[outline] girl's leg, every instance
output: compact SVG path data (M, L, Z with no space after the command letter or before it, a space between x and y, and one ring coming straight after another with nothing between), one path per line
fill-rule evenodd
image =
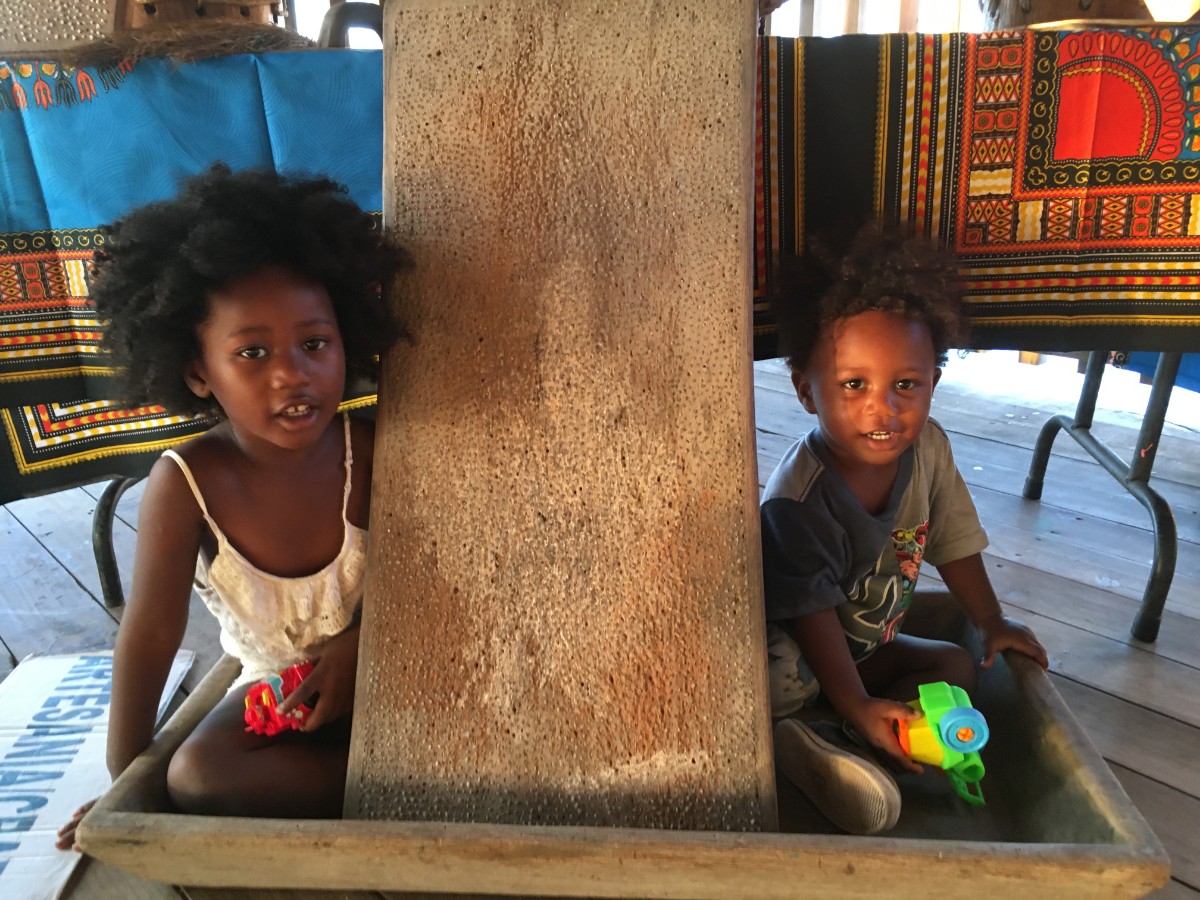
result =
M932 682L944 681L972 693L977 681L975 662L967 651L957 644L900 634L892 641L879 647L870 657L858 664L858 670L867 691L870 695L906 702L917 698L919 685Z
M269 737L244 731L244 699L241 691L234 691L220 701L178 749L169 764L167 779L171 799L181 811L196 814L292 818L340 818L342 811L349 743L349 719L339 721L312 733L288 732Z

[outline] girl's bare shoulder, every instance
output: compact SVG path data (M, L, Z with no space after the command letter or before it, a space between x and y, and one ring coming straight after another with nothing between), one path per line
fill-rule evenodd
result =
M207 495L215 478L219 480L221 472L227 468L230 458L236 451L224 425L220 424L209 430L172 447L172 452L182 459L202 495ZM154 490L162 491L175 498L191 497L193 502L187 505L188 511L193 507L199 516L199 508L182 466L178 462L163 456L152 467L147 483L147 492Z
M211 428L170 448L189 464L204 464L210 461L219 461L236 448L227 422L222 421Z

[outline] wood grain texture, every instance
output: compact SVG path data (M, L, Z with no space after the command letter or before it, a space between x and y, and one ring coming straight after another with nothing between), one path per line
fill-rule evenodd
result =
M63 653L112 647L116 632L116 622L86 591L67 569L62 568L22 523L6 508L0 508L0 542L4 575L0 579L0 632L8 648L17 661L33 653Z
M81 846L107 863L129 869L140 877L216 887L302 885L306 888L580 896L654 896L688 898L779 898L795 896L797 871L805 872L805 889L821 896L870 896L891 890L908 878L936 879L941 897L967 897L1015 889L1031 897L1138 897L1168 880L1164 852L1049 681L1033 662L1009 655L984 674L976 700L993 727L994 750L987 783L993 796L986 810L965 810L942 784L932 793L906 792L907 810L895 834L872 838L822 834L758 834L647 829L538 827L437 822L260 820L178 815L155 811L155 802L172 749L236 672L227 667L215 673L99 803L80 829ZM928 837L930 814L953 826L952 836ZM944 815L948 800L959 815Z
M1200 820L1200 799L1185 795L1163 784L1122 766L1114 765L1113 771L1132 800L1146 810L1146 817L1162 841L1170 858L1172 878L1194 889L1200 888L1200 856L1194 839L1197 824Z
M1140 774L1200 802L1200 769L1195 758L1200 745L1200 727L1159 714L1066 678L1053 676L1053 683L1107 761Z
M98 611L108 620L120 621L125 606L104 607L92 542L92 518L99 487L69 490L7 504L4 509L26 533L5 541L6 557L9 547L25 547L30 571L46 571L51 581L46 590L57 601L75 597L80 622L104 621L95 619ZM181 646L196 653L195 662L183 679L182 690L191 691L224 653L219 644L219 625L194 591L189 600L189 618ZM128 592L131 582L136 535L129 522L136 522L137 503L142 493L140 483L129 490L133 497L122 497L113 526L114 548L124 589ZM94 645L84 649L110 649L116 636L106 631L94 633ZM53 647L59 639L47 633L43 637L42 648ZM5 634L4 611L0 608L0 638ZM61 650L39 649L25 652L66 652ZM62 579L64 575L74 582L74 587ZM15 554L8 562L18 565ZM59 602L50 602L47 607L53 609ZM0 598L5 588L0 584Z

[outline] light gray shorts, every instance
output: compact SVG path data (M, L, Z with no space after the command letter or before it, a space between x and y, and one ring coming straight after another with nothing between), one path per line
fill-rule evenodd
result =
M820 694L820 685L803 657L795 640L779 625L767 624L767 647L769 670L769 688L772 718L778 718L792 714L815 701Z

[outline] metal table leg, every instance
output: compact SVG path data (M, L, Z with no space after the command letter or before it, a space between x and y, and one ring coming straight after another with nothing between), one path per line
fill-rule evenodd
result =
M1151 642L1157 638L1166 599L1175 569L1177 553L1177 535L1174 517L1168 503L1148 484L1171 393L1181 362L1181 352L1165 352L1160 354L1136 446L1130 464L1126 465L1101 441L1091 433L1097 396L1108 355L1107 351L1094 351L1089 354L1084 382L1074 419L1065 415L1056 415L1046 422L1039 434L1023 492L1027 499L1040 499L1047 465L1054 440L1060 430L1066 431L1150 512L1154 533L1154 555L1151 574L1131 630L1132 635L1139 640Z
M116 478L109 483L100 497L93 515L92 542L101 584L104 605L110 608L123 605L124 597L112 539L113 524L118 503L125 491L141 478L135 477Z

